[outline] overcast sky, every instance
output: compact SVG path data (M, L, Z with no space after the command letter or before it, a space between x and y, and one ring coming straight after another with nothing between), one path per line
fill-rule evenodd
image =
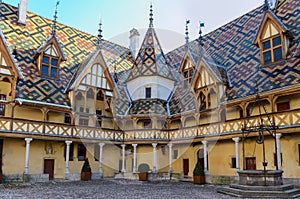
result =
M133 28L140 30L149 27L149 9L151 1L153 5L154 21L154 27L166 31L171 31L177 34L183 35L185 31L185 23L186 19L190 19L189 30L191 39L198 37L199 25L199 20L205 23L203 30L204 34L209 32L225 24L263 4L265 0L174 0L80 0L60 0L58 15L58 22L74 27L90 34L97 35L98 26L100 14L101 14L103 23L103 33L104 39L112 40L119 43L123 43L123 45L128 46L128 31ZM53 18L55 8L56 0L28 0L28 10L35 13L51 19ZM20 0L2 0L5 2L17 6ZM121 37L119 35L126 35Z

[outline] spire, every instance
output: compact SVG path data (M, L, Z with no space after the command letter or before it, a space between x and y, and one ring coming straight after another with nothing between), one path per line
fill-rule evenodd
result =
M264 10L269 10L270 9L270 5L269 0L264 0Z
M197 39L199 44L202 46L204 45L203 40L202 33L202 29L200 28L204 27L204 23L200 21L199 24L199 38Z
M149 28L153 28L153 15L152 2L150 5L150 16L149 20L150 20Z
M103 37L102 34L102 18L100 14L100 20L98 32L98 38L97 45L100 49L100 45Z
M188 47L189 42L189 38L188 25L190 22L190 20L186 20L186 30L185 35L186 33L185 41L186 39L186 47Z
M58 0L56 4L56 6L54 18L52 30L52 35L55 35L56 33L56 28L57 18L58 10L59 0Z

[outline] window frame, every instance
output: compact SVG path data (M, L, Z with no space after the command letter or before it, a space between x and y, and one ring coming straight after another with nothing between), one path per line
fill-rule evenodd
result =
M55 46L54 44L50 44L49 46L45 48L45 50L40 56L40 73L42 77L44 77L52 79L59 79L60 77L60 63L61 57L57 56L59 55L55 56L53 55L52 51L54 51ZM52 76L52 69L56 69L56 75L54 76ZM45 67L47 67L47 74L44 74L43 69ZM46 58L48 59L48 63L44 62L44 58ZM53 60L56 60L56 65L53 64ZM47 50L50 50L50 54L46 53ZM56 55L56 52L55 53Z
M0 103L0 116L5 116L6 104L2 103ZM4 94L0 94L0 100L6 100L6 95Z
M150 99L152 96L152 88L150 87L145 87L145 97L146 99Z
M280 61L284 59L285 58L284 47L284 43L282 34L279 33L271 36L265 39L261 40L261 59L263 64L266 65L272 64L272 63ZM277 59L276 58L275 51L281 48L281 58ZM270 55L271 57L269 62L265 62L265 58L264 54L270 52ZM274 45L274 40L278 38L280 38L280 44L276 45ZM269 42L269 46L268 48L264 48L264 44L266 43Z

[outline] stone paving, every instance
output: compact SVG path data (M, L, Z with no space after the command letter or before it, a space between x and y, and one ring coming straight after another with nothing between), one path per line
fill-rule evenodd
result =
M228 199L233 197L220 194L215 190L219 187L218 186L210 185L195 185L189 182L147 182L124 180L105 179L101 180L69 182L53 181L45 183L36 183L32 184L28 183L16 184L4 184L0 185L0 198L11 199L22 198L38 199L49 198L53 199L72 198L107 198L111 199L115 198L122 199L120 198L141 199L139 198L148 199L166 199L170 198L175 199L189 198L206 199Z

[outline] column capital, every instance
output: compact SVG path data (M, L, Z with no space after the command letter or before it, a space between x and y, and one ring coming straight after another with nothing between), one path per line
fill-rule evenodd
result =
M237 143L241 140L240 139L239 137L236 137L231 139L236 143Z
M73 142L71 141L65 141L66 144L69 145Z
M173 146L173 143L169 143L168 146L171 147Z
M152 143L152 145L155 149L157 145L157 143Z
M29 143L34 139L31 138L25 138L25 141Z
M203 145L207 145L208 143L208 141L206 140L202 140L204 141L201 141Z
M136 148L138 144L132 144L133 147Z
M282 135L281 133L276 133L275 135L276 139L280 139Z
M98 143L99 146L102 147L106 144L104 143Z
M121 144L122 148L124 147L125 149L126 145L125 144Z

